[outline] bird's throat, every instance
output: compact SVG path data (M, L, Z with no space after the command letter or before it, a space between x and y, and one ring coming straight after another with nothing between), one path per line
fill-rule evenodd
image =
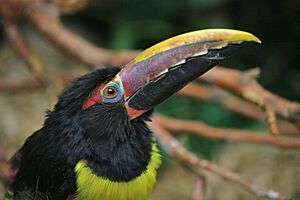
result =
M92 200L96 199L107 200L146 200L151 192L156 181L156 177L157 171L161 163L160 155L155 142L153 142L152 145L151 158L145 170L138 176L129 181L113 181L108 179L104 177L98 176L88 167L85 160L81 160L76 166L75 170L77 177L77 194L74 200Z

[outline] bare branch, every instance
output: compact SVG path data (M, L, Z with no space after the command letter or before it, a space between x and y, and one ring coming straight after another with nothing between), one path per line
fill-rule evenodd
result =
M159 140L162 145L168 154L172 156L186 164L194 168L198 171L202 171L202 169L209 171L218 175L226 179L234 182L242 186L250 192L255 195L259 197L263 197L275 200L288 200L289 198L283 196L277 192L272 190L264 189L258 187L251 181L241 175L227 169L218 166L206 160L200 159L196 156L185 149L170 133L156 123L155 120L154 123L149 123L150 126Z
M203 100L217 103L221 105L230 110L256 120L264 122L266 118L266 113L262 111L262 109L256 105L250 102L234 96L222 89L215 86L191 83L178 92L179 95L191 98L198 100ZM300 130L292 123L282 119L277 122L280 132L291 135L300 134Z
M204 200L205 198L206 181L204 176L199 174L196 174L195 181L192 193L192 198L190 199L195 200Z
M255 105L251 103L237 98L225 91L219 88L213 86L209 86L201 84L190 83L178 92L179 95L187 97L196 99L197 100L203 100L220 104L228 109L259 121L263 121L265 117L264 114L260 108Z
M272 135L277 136L279 133L277 122L276 115L273 109L271 108L267 105L265 105L265 110L267 118L268 125L269 129L269 131Z
M264 110L267 105L271 109L278 115L292 122L300 128L300 107L299 103L289 101L266 90L261 86L257 82L253 77L252 74L246 73L241 72L237 70L220 67L215 67L203 76L198 79L203 80L211 84L216 85L244 98L251 102L256 104L263 108Z
M24 39L15 23L9 21L5 21L4 24L4 29L7 36L11 44L15 50L21 57L26 63L29 69L37 80L42 84L45 84L44 69L41 62L35 54L33 54L32 50Z
M93 0L53 0L56 6L59 8L60 12L69 14L72 13L76 12L85 8L91 4Z
M41 85L37 80L32 78L28 79L29 78L24 79L12 78L11 79L5 80L0 80L0 91L3 92L10 92L25 91L25 90L29 91L36 90L42 88L44 88L44 85Z
M116 65L118 66L123 65L130 61L133 57L137 55L138 51L125 51L115 52L111 51L98 47L97 47L92 44L69 30L63 25L61 23L58 16L58 12L55 7L50 5L46 5L41 3L31 7L27 10L26 14L28 21L30 21L39 32L53 44L60 49L65 53L74 57L80 61L84 63L93 68L97 67L101 67L109 65Z
M154 122L157 123L164 128L170 131L175 132L181 132L190 133L195 135L204 137L212 139L232 141L256 143L261 144L268 144L277 146L285 148L289 148L300 149L300 141L298 138L282 136L280 137L275 137L265 133L261 133L245 130L232 129L224 128L219 128L211 127L202 123L197 121L187 120L182 120L168 117L159 115L154 115Z

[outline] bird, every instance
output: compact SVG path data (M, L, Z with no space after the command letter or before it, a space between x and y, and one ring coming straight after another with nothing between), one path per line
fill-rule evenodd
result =
M11 168L16 172L14 179L3 200L147 200L155 185L157 172L161 163L161 157L156 140L147 124L151 119L154 107L170 97L187 84L239 50L243 46L251 42L260 43L259 39L250 33L242 31L227 29L205 29L182 34L163 41L145 50L123 67L109 67L93 71L79 78L72 83L63 91L53 109L47 112L43 126L26 139L23 145L10 159Z

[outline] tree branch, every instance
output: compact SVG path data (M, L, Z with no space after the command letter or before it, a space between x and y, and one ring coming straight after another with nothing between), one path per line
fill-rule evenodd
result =
M205 198L206 181L204 176L199 174L196 174L195 181L192 193L192 195L191 199L194 200L204 200Z
M266 144L273 145L285 148L296 149L300 149L300 141L298 138L282 136L278 137L275 137L267 134L254 132L253 131L232 129L224 128L219 128L211 127L202 123L197 121L187 120L183 120L162 116L157 114L153 117L155 123L157 123L162 127L169 131L176 132L183 132L192 134L212 139L221 140L241 142L247 142L261 144Z
M95 46L81 37L75 34L66 28L61 23L59 19L59 14L54 5L50 4L51 5L40 3L34 5L27 9L26 13L26 17L40 33L58 48L62 50L65 53L73 57L93 68L98 67L113 65L118 65L116 66L124 65L137 55L138 51L125 51L117 52L111 51Z
M289 101L266 90L261 86L257 82L253 77L252 73L242 72L237 70L220 67L215 67L199 79L211 84L216 85L224 89L244 98L253 103L261 107L265 110L266 106L279 116L288 120L295 124L300 129L300 107L299 103Z
M204 169L211 172L216 174L226 179L234 182L242 186L250 192L255 195L259 197L263 197L275 200L286 200L290 199L281 195L277 192L272 190L263 189L258 187L251 181L241 175L227 169L218 166L206 160L200 159L193 154L189 152L167 131L157 123L155 121L149 124L154 133L159 140L161 144L167 152L170 155L193 168L198 172Z
M14 77L10 78L6 79L0 80L0 91L3 92L19 92L30 91L34 91L47 88L46 87L46 85L44 85L32 78ZM54 73L52 76L61 83L65 86L78 77L83 73L79 72L67 73L63 73L59 72L61 73Z
M266 113L263 112L261 108L252 103L234 96L222 89L212 85L206 85L200 84L190 83L178 92L179 95L186 97L192 98L198 100L205 100L205 101L217 103L230 110L243 115L250 118L263 122L265 122L266 118ZM277 121L280 132L291 135L300 134L300 130L292 123L281 119Z
M10 42L10 43L14 49L21 57L26 63L29 69L37 80L42 84L45 84L46 80L45 76L44 69L41 62L35 54L33 54L32 50L24 39L18 28L18 26L13 22L5 20L3 24L4 24L4 30Z
M55 5L59 8L60 12L68 14L76 12L85 8L89 6L93 1L94 0L53 0Z

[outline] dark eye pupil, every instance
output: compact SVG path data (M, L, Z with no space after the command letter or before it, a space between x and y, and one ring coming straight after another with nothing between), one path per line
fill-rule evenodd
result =
M111 88L108 88L107 93L111 95L113 95L115 92L115 90Z

